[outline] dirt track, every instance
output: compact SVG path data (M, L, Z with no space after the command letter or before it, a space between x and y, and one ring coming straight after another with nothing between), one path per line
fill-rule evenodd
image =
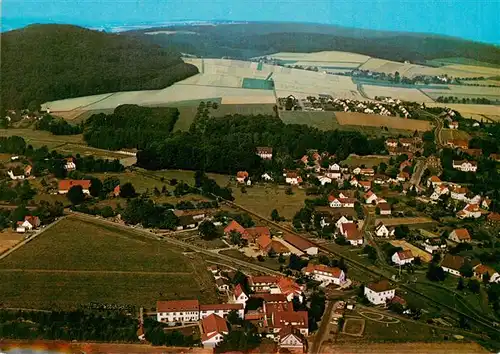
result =
M488 351L476 343L464 342L466 343L448 342L425 343L423 342L401 343L368 343L361 341L351 343L333 344L322 346L321 351L323 353L337 353L341 354L354 353L380 353L389 354L394 353L417 354L430 353L434 354L439 353L447 354L451 353L455 354L460 353L488 353Z

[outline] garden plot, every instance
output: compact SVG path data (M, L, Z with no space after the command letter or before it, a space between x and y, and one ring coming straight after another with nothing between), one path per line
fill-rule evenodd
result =
M394 99L399 99L403 101L418 102L434 102L431 98L427 96L418 89L414 88L405 88L384 86L372 85L367 85L363 84L362 86L365 93L369 98L373 99L378 96L390 97Z

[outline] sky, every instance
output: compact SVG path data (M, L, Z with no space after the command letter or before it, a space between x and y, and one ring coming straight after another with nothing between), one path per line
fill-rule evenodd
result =
M90 27L116 27L127 25L152 24L191 20L198 21L222 20L241 21L267 21L308 22L332 24L350 27L383 30L441 34L500 45L500 0L255 0L251 1L243 0L1 0L1 31L22 27L32 23L67 23Z

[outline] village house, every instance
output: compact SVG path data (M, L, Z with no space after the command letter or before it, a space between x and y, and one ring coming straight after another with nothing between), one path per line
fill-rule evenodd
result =
M238 223L237 221L233 220L224 228L224 235L229 236L231 232L239 232L243 239L249 240L250 236L245 228Z
M224 292L229 291L230 287L229 285L230 285L229 281L226 278L220 277L215 280L215 281L217 288L220 292Z
M202 319L200 323L201 341L204 348L214 348L223 340L223 336L228 334L229 332L226 320L215 314L212 314Z
M192 215L180 215L182 216L178 216L178 224L176 228L177 231L183 230L192 229L196 228L198 225L198 221L196 221Z
M303 300L303 291L305 290L305 286L298 285L293 279L281 276L280 277L274 276L250 276L248 282L251 290L255 292L264 292L272 294L284 294L288 301L292 301L293 297L297 297L301 303Z
M39 217L35 216L28 215L24 217L24 221L18 221L16 224L16 232L21 233L23 233L27 231L32 231L33 229L37 229L40 225L41 223Z
M69 157L65 159L64 169L69 172L72 171L76 170L76 165L74 161L73 157Z
M495 161L500 162L500 154L493 153L489 155L489 157L490 159Z
M352 246L356 246L363 245L363 237L358 229L356 224L354 223L343 223L340 228L339 230L340 232Z
M318 179L321 185L324 186L326 184L330 184L332 183L332 179L330 177L324 176L318 176Z
M354 221L349 219L344 215L342 215L335 223L336 228L340 230L341 224L346 223L353 223Z
M299 311L287 310L289 311L274 310L274 305L272 310L268 310L267 307L273 305L266 305L266 317L267 327L270 331L270 335L276 340L280 339L282 330L288 327L292 327L296 329L304 336L308 336L308 315L307 311ZM285 331L285 335L288 335L287 331Z
M306 239L297 235L287 233L284 238L284 242L285 241L294 247L308 255L313 256L318 254L318 247Z
M116 185L118 186L115 186L112 193L114 197L119 197L120 195L121 190L120 185Z
M414 257L411 251L412 250L402 250L404 251L399 251L394 253L391 258L392 262L400 266L411 263L414 261Z
M442 270L456 276L461 276L460 270L462 266L463 266L465 262L465 258L462 257L457 255L446 254L443 259L441 263Z
M24 175L27 177L31 176L32 168L32 166L31 165L27 165L24 169Z
M448 124L449 129L458 129L459 125L458 121L453 121Z
M355 177L352 177L350 181L349 182L351 186L358 188L360 185L358 181Z
M410 177L409 173L402 171L397 175L397 181L402 182L404 182L410 178Z
M455 200L461 201L465 201L466 199L466 194L468 193L468 189L466 187L454 186L450 186L450 197Z
M455 139L449 139L445 144L453 148L467 149L468 147L468 142L467 140Z
M402 171L407 167L411 167L412 165L412 163L408 160L406 160L402 162L399 167L399 170Z
M491 267L481 264L479 264L473 267L473 269L474 277L481 281L483 281L484 275L488 274L490 283L496 282L500 282L500 275L496 270Z
M387 301L391 300L395 295L395 288L390 285L389 281L384 279L377 282L368 284L364 286L364 294L369 301L370 302L375 305L385 305Z
M280 330L279 334L279 347L289 351L290 352L297 352L299 353L307 351L306 346L306 340L299 330L292 326L286 326Z
M438 253L443 252L445 251L447 247L447 243L439 238L427 238L423 244L425 251L432 254L434 253Z
M455 229L450 233L448 238L453 241L459 243L469 243L471 242L471 238L469 233L467 229L463 228L459 229Z
M375 193L371 191L369 191L364 195L365 203L368 204L372 204L376 203L378 198L377 197Z
M461 210L456 214L458 218L462 219L467 218L476 218L474 219L480 218L482 214L480 209L478 205L476 204L468 204L463 208L465 209Z
M234 289L233 292L233 299L232 297L233 302L240 304L242 304L245 308L247 302L249 298L247 294L244 291L241 285L239 284L237 284Z
M463 172L476 172L477 170L477 162L475 161L461 160L453 160L453 168L459 170Z
M377 205L378 209L379 207L380 215L391 215L392 211L391 206L390 204L386 202L381 202L383 203L378 203Z
M315 280L321 282L323 286L327 286L330 284L341 285L346 282L346 277L344 271L337 267L329 267L325 265L319 264L315 264L309 263L302 271L305 275L310 276Z
M301 182L302 184L302 179L298 174L297 172L286 172L284 175L286 183L292 185L299 185Z
M11 170L10 169L7 173L9 177L13 180L23 180L25 179L25 175L24 174L20 175L15 175L13 171Z
M430 199L437 201L442 195L445 195L450 193L449 188L445 185L436 185L436 186L433 193L431 194Z
M440 177L435 176L431 176L427 181L427 185L429 188L432 184L433 189L434 188L438 185L442 184L443 182L438 178Z
M89 180L60 180L59 182L58 189L58 193L60 194L64 194L68 193L71 188L77 186L81 186L82 188L82 192L85 194L90 195L90 191L91 181Z
M241 184L245 183L249 176L248 172L246 171L238 171L236 177L237 182Z
M487 220L490 225L494 225L500 223L500 214L498 213L491 213L487 215Z
M491 199L490 199L486 197L487 198L483 198L481 202L481 208L486 209L484 210L489 210L491 205Z
M354 206L357 201L355 198L338 198L333 195L328 195L328 200L330 207L335 208L354 208Z
M272 160L273 155L273 151L272 147L257 147L256 149L256 153L261 159L268 160Z
M171 301L158 301L156 306L157 310L157 322L164 322L169 324L184 323L194 323L200 320L199 311L199 300L173 300Z
M398 141L396 139L390 138L388 139L386 139L385 144L388 147L396 148L398 145Z
M360 181L359 180L358 185L364 189L364 191L367 191L371 189L372 185L371 181Z
M269 182L274 180L270 174L266 172L267 173L262 174L261 177L264 181Z
M395 227L389 227L385 226L381 221L376 227L375 230L375 235L379 237L384 237L386 238L394 236L395 232Z

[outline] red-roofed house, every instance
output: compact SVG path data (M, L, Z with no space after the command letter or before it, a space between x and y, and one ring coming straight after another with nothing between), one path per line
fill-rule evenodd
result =
M308 315L307 311L279 311L271 313L271 318L267 318L267 323L273 335L279 338L281 330L289 326L296 328L302 335L307 336L308 334Z
M478 205L476 204L467 204L464 208L464 209L458 212L457 213L457 217L461 219L468 218L476 218L474 219L480 218L482 214L480 209Z
M309 263L302 271L305 275L309 275L315 280L323 283L324 287L332 283L336 285L342 285L346 281L346 277L344 271L337 267L329 267L325 265L320 264L316 264Z
M271 233L269 228L264 226L254 226L256 227L246 228L246 233L244 237L244 238L251 242L255 243L258 238L264 235L268 236L269 238L271 237Z
M263 234L257 238L256 243L259 248L259 250L265 253L266 253L269 251L272 241L269 235L265 234Z
M439 177L436 176L432 176L428 179L427 184L428 187L432 185L434 187L443 183L439 178Z
M291 234L290 235L289 233L285 235L284 240L285 241L302 252L303 252L309 255L317 255L318 251L318 247L303 237L297 235Z
M372 204L377 201L378 198L374 192L370 191L369 191L364 195L365 203L368 204Z
M414 260L414 257L411 251L412 250L402 250L404 251L399 251L394 253L391 258L393 263L400 266L403 265L410 263Z
M242 237L243 238L248 240L249 239L249 235L245 228L238 223L237 221L233 220L225 227L224 232L224 233L226 236L228 235L233 231L240 233Z
M301 183L302 183L302 179L298 174L297 172L288 172L286 173L285 174L285 182L288 184L293 185L297 185Z
M246 179L250 176L249 175L247 171L239 171L238 173L237 171L236 179L238 183L245 183Z
M354 206L357 200L354 198L338 198L333 195L329 195L328 200L330 207L335 208L342 208L340 207L349 208L354 208Z
M279 332L279 347L284 348L292 352L306 352L306 340L299 330L292 326L287 326L282 328Z
M250 298L248 296L244 291L240 284L237 284L233 292L233 301L236 303L246 305L246 301Z
M273 148L271 147L257 147L256 150L256 154L263 159L267 160L271 160L273 155Z
M18 221L17 224L16 228L16 232L21 233L23 233L27 231L30 231L39 227L40 225L40 220L37 216L33 216L29 215L24 217L24 221Z
M496 282L500 281L500 276L496 270L491 267L481 264L479 264L474 267L473 268L474 276L478 279L482 281L485 274L489 274L489 282Z
M386 202L381 202L383 203L378 203L377 205L378 209L379 207L380 215L391 215L392 211L391 206L390 204Z
M118 185L113 189L113 193L114 197L119 197L120 195L120 190L121 192L120 185Z
M453 160L453 168L459 170L463 172L476 172L477 170L477 162L475 161L461 160Z
M199 309L200 313L199 312L200 320L212 314L215 314L221 317L227 316L231 311L235 311L242 320L244 317L244 305L239 303L232 304L230 303L226 303L222 304L217 304L199 305Z
M73 157L69 157L67 158L66 159L66 163L65 161L64 169L69 172L69 171L73 171L76 170L76 163L75 165Z
M467 229L463 228L459 229L456 229L452 231L449 235L449 239L455 242L460 243L469 243L471 242L471 238L469 233Z
M204 348L214 348L223 340L223 336L228 334L229 332L227 325L226 320L217 315L213 314L208 316L201 320L200 326L201 332L201 340Z
M284 294L288 301L291 301L294 297L298 297L302 303L303 298L302 293L305 287L297 284L293 279L285 277L267 276L249 276L249 285L252 290L256 292L265 292L273 294Z
M191 323L199 321L200 317L199 312L199 300L174 300L172 301L157 301L157 322L165 322L170 324L181 323Z
M340 229L341 234L342 234L351 245L355 246L362 245L363 243L363 238L357 227L358 226L354 223L342 223Z
M366 191L370 190L372 186L372 182L370 181L359 181L358 184Z
M401 171L397 176L397 181L404 182L410 178L410 177L409 173L405 172L406 171Z
M72 187L77 186L81 186L82 188L82 192L85 194L90 195L90 191L89 189L91 185L91 181L89 180L60 180L58 190L59 194L66 194Z

